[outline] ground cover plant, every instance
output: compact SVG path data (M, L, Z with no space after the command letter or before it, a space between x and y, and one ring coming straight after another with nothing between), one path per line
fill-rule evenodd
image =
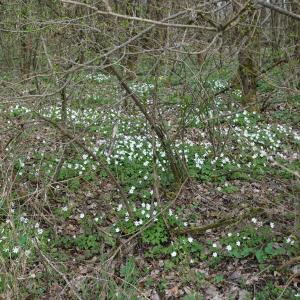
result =
M163 4L134 1L58 1L46 4L37 0L0 3L6 13L2 16L3 32L1 60L2 64L0 102L0 185L0 299L296 299L300 298L300 216L299 39L299 9L297 2L283 5L269 1L217 1L213 3L190 1L184 5L178 1ZM10 38L15 32L16 38L13 45Z

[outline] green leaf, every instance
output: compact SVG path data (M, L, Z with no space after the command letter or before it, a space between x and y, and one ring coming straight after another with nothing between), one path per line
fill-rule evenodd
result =
M273 243L267 243L269 244L265 247L264 251L268 254L273 255L275 251L274 251L273 247Z
M132 284L135 283L136 279L137 279L138 271L137 269L133 258L129 258L131 259L128 259L125 265L121 267L120 273L123 278L124 278L126 282L128 282Z
M261 250L256 251L255 254L256 257L259 263L263 262L267 257L264 251L260 249Z
M216 275L214 278L214 282L218 284L219 283L223 281L224 279L224 275L220 274Z
M249 248L247 247L246 247L242 249L241 254L244 258L245 257L249 256L251 252Z
M20 246L24 246L26 244L27 240L27 235L22 235L20 238L19 242Z

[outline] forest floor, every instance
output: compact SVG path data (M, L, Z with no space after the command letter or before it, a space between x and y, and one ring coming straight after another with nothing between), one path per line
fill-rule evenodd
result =
M68 111L69 126L67 130L99 158L98 162L72 139L66 137L44 117L55 123L59 121L60 107L50 104L41 108L25 103L1 107L0 122L1 138L0 143L2 188L0 218L0 256L1 260L0 299L200 299L300 299L300 246L297 213L300 191L299 175L300 157L299 96L277 94L272 97L283 101L268 106L266 111L259 113L245 112L239 105L239 91L234 91L217 97L211 102L199 107L188 98L177 102L176 90L166 101L172 101L159 111L165 127L173 136L174 146L188 167L190 178L179 186L175 186L167 162L166 154L141 115L131 105L126 111L119 105L110 106L109 100L119 89L113 89L109 78L103 74L99 77L89 77L92 83L104 85L99 94L91 92L85 101L74 100ZM121 184L133 208L133 214L129 216L118 190L101 164L107 165ZM131 86L146 104L150 97L152 83ZM184 138L175 135L176 120L184 122ZM215 89L222 88L223 82L214 81ZM157 160L153 159L153 144L157 149Z

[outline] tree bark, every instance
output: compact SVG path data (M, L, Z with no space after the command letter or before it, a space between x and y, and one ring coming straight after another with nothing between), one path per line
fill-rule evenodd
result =
M254 111L258 110L256 89L257 90L258 71L259 55L259 43L260 45L259 36L259 32L257 26L258 16L256 11L254 7L250 6L247 12L243 17L244 21L244 26L239 29L239 35L247 39L245 43L241 48L238 55L238 75L241 83L243 95L242 102L243 105L248 107L250 104L249 110Z

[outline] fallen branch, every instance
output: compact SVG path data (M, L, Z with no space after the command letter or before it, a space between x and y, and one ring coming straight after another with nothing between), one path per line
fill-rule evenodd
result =
M298 178L300 178L300 173L296 171L292 170L288 168L276 161L274 159L270 158L271 161L274 166L277 166L288 172Z
M276 300L284 299L282 297L289 286L295 278L300 277L300 272L296 272L298 273L293 274L289 279L282 292Z
M281 271L292 265L294 265L298 263L299 261L300 263L300 256L296 256L298 257L294 257L289 260L281 265L278 269L280 271Z
M220 227L229 225L237 223L252 216L261 214L265 211L261 208L254 208L249 211L242 214L241 216L237 217L233 215L229 216L218 221L214 223L205 225L204 226L181 229L173 230L177 234L192 234L199 235L203 234L208 230L220 228Z

